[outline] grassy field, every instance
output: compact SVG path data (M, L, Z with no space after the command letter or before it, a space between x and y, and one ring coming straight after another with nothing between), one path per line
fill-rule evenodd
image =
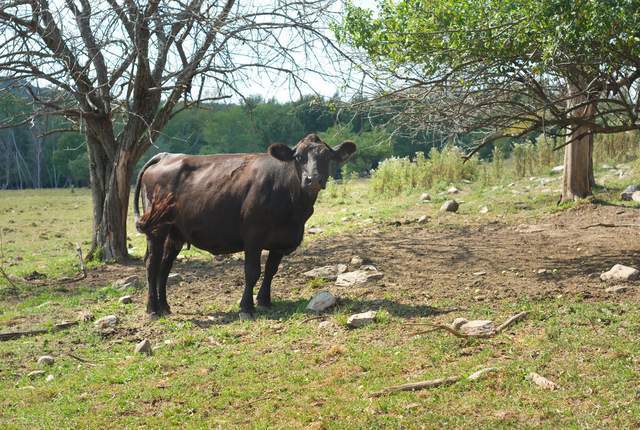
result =
M0 280L0 332L49 326L87 311L98 317L114 313L120 320L115 330L101 333L90 321L69 329L0 343L0 428L308 428L312 429L411 428L639 428L640 298L636 282L624 293L606 293L597 275L617 262L639 266L637 228L583 228L591 222L638 223L639 204L618 201L619 190L639 177L628 171L621 180L616 171L598 171L599 188L593 201L556 206L560 177L546 176L489 185L458 183L461 193L452 196L462 202L459 214L439 213L439 204L450 197L442 187L430 190L432 202L419 201L420 191L383 199L370 192L366 179L333 186L323 194L308 225L323 231L306 237L303 247L285 260L274 282L274 308L260 311L254 323L236 319L242 286L242 262L235 258L219 262L197 250L184 251L175 269L184 279L168 291L174 315L150 322L144 314L144 288L118 290L112 281L144 270L139 260L127 265L92 265L87 281L59 285L53 280L77 272L76 242L87 248L91 224L89 194L86 190L0 191L1 264L10 275L21 277L37 272L46 275L50 285ZM306 280L300 274L308 268L348 261L357 254L385 272L384 279L351 289L318 279ZM529 311L529 317L490 339L460 339L442 331L430 331L429 323L448 323L457 317L501 321L520 311ZM496 367L498 371L477 382L464 381L445 387L373 397L369 394L391 385L471 373L483 367ZM338 304L319 317L304 312L310 296L323 288L339 297ZM348 329L345 322L351 313L377 309L376 323L357 329ZM529 372L538 372L560 385L558 390L545 390L524 379ZM41 377L28 377L43 353L56 357ZM144 237L130 231L131 255L141 257L144 252ZM147 337L155 348L151 357L134 353L134 344ZM124 294L132 294L134 303L122 306L117 299ZM428 222L417 224L414 219L427 214ZM488 214L478 213L481 206L488 206Z

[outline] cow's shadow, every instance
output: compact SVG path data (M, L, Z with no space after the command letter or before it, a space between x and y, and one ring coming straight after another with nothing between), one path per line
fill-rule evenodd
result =
M274 301L270 308L258 308L255 315L256 321L265 320L278 321L320 319L329 318L336 314L365 312L371 310L384 310L394 317L409 319L439 315L459 310L458 308L438 308L422 304L412 305L401 303L386 299L374 300L362 300L346 298L341 298L336 305L324 312L319 314L305 312L308 301L303 299L295 300L284 300ZM239 310L219 311L213 312L202 318L194 318L187 320L200 328L207 328L212 326L229 324L239 319Z

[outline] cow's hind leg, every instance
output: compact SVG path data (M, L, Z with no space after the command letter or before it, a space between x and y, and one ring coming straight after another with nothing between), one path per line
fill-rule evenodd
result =
M260 265L260 261L261 249L245 249L245 263L244 267L245 271L245 286L242 298L240 304L240 315L241 319L254 319L255 309L253 298L253 289L260 275L261 270Z
M171 313L167 300L166 293L166 288L167 280L173 264L177 256L182 249L183 243L175 233L171 232L166 238L163 249L163 254L160 265L159 272L157 279L158 299L158 315L167 315Z
M257 298L258 305L264 307L271 307L271 283L274 276L277 273L279 265L283 257L282 253L274 251L270 251L266 262L264 275L262 285L258 293Z
M157 288L157 278L158 280L160 266L163 254L163 248L166 237L166 232L155 232L157 234L147 235L147 246L146 261L148 290L147 313L151 315L158 315L159 311L159 304Z

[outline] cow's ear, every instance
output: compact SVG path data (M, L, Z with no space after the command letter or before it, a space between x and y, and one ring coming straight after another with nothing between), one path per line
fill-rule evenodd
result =
M291 161L294 156L294 151L286 145L282 144L271 144L268 149L268 153L273 157L281 161Z
M340 163L347 161L356 150L356 146L354 142L350 141L344 141L344 142L334 148L333 147L334 152L333 156L334 160Z

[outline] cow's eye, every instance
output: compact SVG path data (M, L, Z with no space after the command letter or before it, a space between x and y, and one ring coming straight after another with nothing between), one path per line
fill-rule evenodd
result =
M296 160L297 161L301 163L304 163L304 158L302 154L298 154L295 156Z

